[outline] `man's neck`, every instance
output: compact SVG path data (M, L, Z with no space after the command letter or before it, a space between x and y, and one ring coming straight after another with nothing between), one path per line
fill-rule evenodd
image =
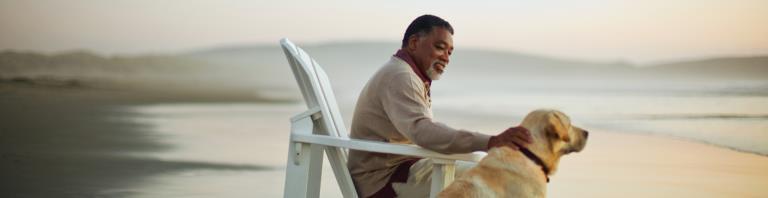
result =
M398 50L394 56L395 56L403 60L407 63L409 64L412 69L420 78L425 84L431 85L432 80L427 76L425 71L424 71L418 66L416 64L414 60L410 54L404 49L399 49L401 50Z

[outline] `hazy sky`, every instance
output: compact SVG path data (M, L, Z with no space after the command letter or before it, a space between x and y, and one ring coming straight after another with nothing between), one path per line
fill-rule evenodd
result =
M288 37L300 44L308 44L333 41L399 41L405 28L412 19L424 13L436 14L451 22L456 30L454 38L458 53L463 48L486 48L562 57L598 60L652 61L726 55L768 54L768 0L583 0L423 1L414 2L403 0L375 2L347 1L307 1L209 0L205 1L185 0L0 0L0 49L29 50L49 52L77 49L84 49L108 54L125 53L171 53L217 46L257 44L276 44L281 37Z

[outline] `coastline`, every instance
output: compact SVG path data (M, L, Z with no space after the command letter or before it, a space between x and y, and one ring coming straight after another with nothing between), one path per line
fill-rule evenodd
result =
M639 197L764 197L768 196L768 172L768 157L752 152L745 152L692 139L652 133L639 133L584 125L580 126L590 131L589 139L583 152L566 155L561 159L559 169L551 178L548 188L549 197L622 197L626 198ZM436 110L436 115L441 122L450 123L451 127L469 129L492 135L497 131L516 124L523 118L493 116L444 110L440 111Z
M127 120L120 118L146 116L125 110L125 108L183 103L221 104L260 101L253 98L198 98L190 96L152 94L98 89L8 85L0 83L0 120L0 176L0 194L4 197L186 197L191 195L213 197L250 197L260 195L282 195L284 170L281 165L285 158L288 127L287 118L294 113L292 109L258 113L249 119L257 120L258 130L276 134L271 136L255 133L242 134L236 138L249 139L251 143L236 142L233 152L246 153L259 161L246 160L242 163L230 163L226 160L214 160L210 158L137 156L132 153L157 154L173 154L185 146L173 141L190 134L181 134L177 137L168 136L147 123ZM700 197L768 197L768 172L768 157L665 136L627 133L591 128L589 141L584 151L564 157L548 188L550 197L665 197L669 196ZM507 125L506 118L483 119L479 117L453 113L437 112L441 121L455 127L489 131L494 131ZM321 197L334 197L339 194L330 167L325 163ZM194 139L190 143L205 146L220 139Z
M128 186L134 186L151 176L165 173L199 169L218 170L271 170L275 167L246 164L230 164L193 161L168 160L128 155L128 153L150 153L165 152L175 146L161 142L154 131L142 124L128 121L119 118L135 116L119 109L126 107L141 105L165 103L176 101L209 102L222 100L219 98L191 97L187 95L162 94L73 87L0 83L0 145L0 197L129 197L141 194L140 190L124 188ZM241 98L233 101L251 100L247 98Z
M551 197L762 197L768 195L768 189L763 187L768 185L768 157L757 154L737 151L730 149L666 136L612 132L600 130L591 130L590 139L584 151L563 157L558 172L554 175L548 188Z

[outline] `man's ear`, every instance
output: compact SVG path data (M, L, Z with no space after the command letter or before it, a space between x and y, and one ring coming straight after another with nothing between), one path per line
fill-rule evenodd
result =
M560 139L567 142L570 141L569 133L568 128L566 121L569 121L564 116L557 112L554 111L547 114L547 125L546 132L548 136L553 138Z
M406 48L410 51L415 51L419 41L420 37L418 34L412 34L408 39L407 45Z

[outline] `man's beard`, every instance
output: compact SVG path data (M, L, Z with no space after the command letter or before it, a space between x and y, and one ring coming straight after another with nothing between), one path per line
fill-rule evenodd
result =
M439 80L442 74L443 73L438 72L436 68L438 63L442 63L438 61L435 61L434 63L430 65L431 66L427 69L426 73L429 78L434 81L437 80ZM443 65L445 65L444 63Z

